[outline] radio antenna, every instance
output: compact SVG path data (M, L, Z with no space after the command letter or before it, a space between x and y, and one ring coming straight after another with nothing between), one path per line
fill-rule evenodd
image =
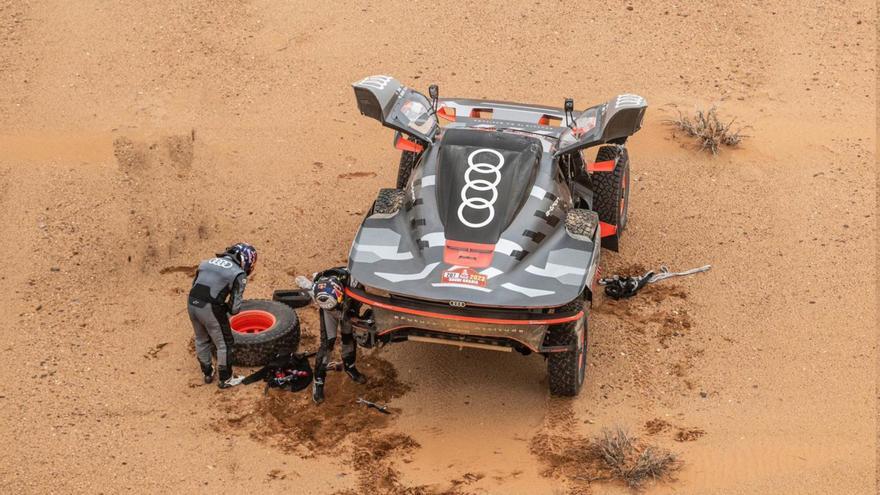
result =
M573 128L574 123L574 119L572 114L574 109L574 100L571 98L565 98L564 103L564 107L565 123L568 128Z

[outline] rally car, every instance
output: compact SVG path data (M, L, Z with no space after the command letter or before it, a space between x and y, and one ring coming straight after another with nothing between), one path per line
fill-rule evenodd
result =
M367 347L408 340L543 355L547 359L549 388L553 395L575 396L583 385L586 366L589 315L598 273L600 246L617 251L626 225L630 177L626 140L640 128L647 105L645 98L627 93L577 113L568 98L563 108L470 99L439 98L436 85L429 88L430 99L389 76L371 76L353 84L359 112L396 131L394 145L402 151L395 188L381 189L351 245L348 268L351 273L344 324L351 325L360 345ZM594 160L584 150L600 145Z

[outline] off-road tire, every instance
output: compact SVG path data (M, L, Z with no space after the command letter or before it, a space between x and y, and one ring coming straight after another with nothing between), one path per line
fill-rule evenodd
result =
M256 310L271 313L275 318L275 324L271 327L258 333L242 333L232 330L234 342L233 348L234 364L240 366L263 366L279 353L296 352L300 339L300 326L297 315L293 309L281 303L269 300L253 299L243 301L241 311Z
M548 381L551 395L555 396L572 397L577 396L581 389L585 378L587 364L588 338L589 329L588 322L588 313L584 312L583 320L584 328L582 341L574 351L548 353L547 358ZM569 345L575 341L577 335L575 331L578 321L577 320L567 323L550 326L545 342L549 345L557 346ZM563 307L562 312L577 311L583 309L583 302L579 299Z
M585 209L572 209L567 212L565 222L566 231L573 236L582 238L592 241L599 223L599 219L597 213L593 211Z
M380 190L371 210L371 214L394 214L404 205L405 197L405 191L397 189L384 188Z
M616 234L602 238L602 247L615 251L619 251L620 238L626 227L629 201L630 180L628 152L624 146L604 146L599 149L595 162L612 161L617 161L613 172L593 172L591 176L595 194L594 207L601 221L617 227Z
M411 151L402 151L399 164L396 187L398 189L404 189L406 186L413 168L418 160L418 153Z

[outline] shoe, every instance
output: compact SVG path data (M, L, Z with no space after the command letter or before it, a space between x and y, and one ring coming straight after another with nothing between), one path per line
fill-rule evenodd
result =
M241 375L235 375L224 381L218 382L218 388L223 389L230 388L241 384L245 377Z
M320 404L325 401L324 390L324 384L322 380L315 380L313 383L313 392L312 396L313 400L316 404Z
M359 384L363 384L367 382L367 377L360 372L354 365L352 365L345 368L345 371L351 379L353 381Z
M203 372L204 384L208 384L212 383L213 379L214 371L215 371L213 365L206 365L200 363L200 366Z

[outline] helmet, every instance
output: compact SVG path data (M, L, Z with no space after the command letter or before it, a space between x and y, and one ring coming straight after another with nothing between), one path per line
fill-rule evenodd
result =
M322 276L314 281L312 288L312 296L320 308L327 310L333 309L338 305L342 303L344 294L344 288L338 277L334 276Z
M237 243L225 249L225 251L216 255L221 256L229 256L233 258L245 272L249 275L252 273L257 261L257 251L252 245L245 243Z

